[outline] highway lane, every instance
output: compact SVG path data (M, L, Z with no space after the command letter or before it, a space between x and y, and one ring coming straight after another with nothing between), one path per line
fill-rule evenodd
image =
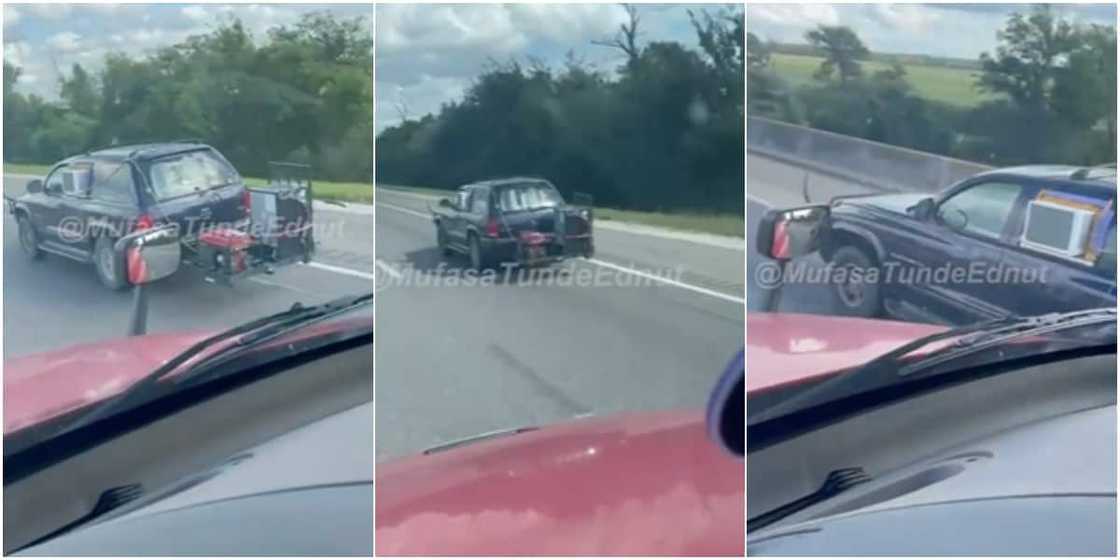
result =
M596 261L574 260L554 267L538 281L499 278L490 285L449 285L447 279L466 266L464 259L437 255L433 226L423 212L426 200L378 189L376 244L378 264L377 325L377 454L379 460L416 452L434 445L490 431L530 425L543 425L582 415L671 408L702 408L709 391L729 360L743 345L743 252L741 246L723 246L598 228ZM644 271L678 270L674 284L656 282L620 269ZM578 281L599 274L600 283Z
M768 208L785 208L804 205L803 190L806 175L809 182L808 190L811 202L827 202L830 198L840 195L874 193L871 189L826 175L806 171L795 166L754 154L748 154L747 169L747 196L746 223L748 239L752 240L762 217ZM762 256L753 243L748 243L747 306L748 312L773 311L824 314L834 314L830 291L827 285L785 284L775 302L769 292L772 286L762 268L775 266L774 261ZM805 263L818 268L825 264L818 256L805 258Z
M316 216L319 250L312 264L286 267L273 274L240 281L231 288L205 283L197 270L182 269L173 276L150 286L148 332L187 330L219 330L290 307L296 301L311 305L344 295L368 292L372 288L374 263L372 251L373 216L370 208L317 206ZM3 218L4 358L123 336L126 332L131 309L131 291L111 292L99 283L91 266L48 254L41 261L30 261L19 247L17 225L6 211ZM5 194L16 195L23 192L27 177L4 176Z

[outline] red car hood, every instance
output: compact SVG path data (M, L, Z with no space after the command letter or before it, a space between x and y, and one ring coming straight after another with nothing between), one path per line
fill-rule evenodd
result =
M168 334L155 334L79 345L27 356L7 359L4 363L4 435L9 434L113 396L117 394L189 347L213 333L203 331Z
M581 420L378 465L376 483L377 500L377 555L744 555L744 473L742 461L726 453L707 438L701 412L629 413L602 419Z
M748 313L746 323L746 393L770 389L790 383L796 383L848 370L914 340L947 329L941 326L882 320L785 313Z

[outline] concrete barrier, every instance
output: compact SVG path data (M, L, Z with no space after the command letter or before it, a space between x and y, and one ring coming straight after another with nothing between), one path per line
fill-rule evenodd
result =
M936 192L959 180L993 168L976 163L786 123L761 117L747 116L747 151L848 180L874 189L895 192Z

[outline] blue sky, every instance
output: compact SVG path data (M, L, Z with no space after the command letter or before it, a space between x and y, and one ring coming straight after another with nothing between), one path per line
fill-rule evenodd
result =
M788 4L751 4L747 5L747 30L766 40L804 43L804 33L820 24L851 26L872 51L935 55L975 59L981 52L994 50L996 43L996 31L1003 26L1009 14L1016 11L1027 12L1031 6L1022 4ZM1054 10L1072 22L1116 24L1116 4L1054 5Z
M326 9L339 14L372 17L372 5L217 5L163 4L141 5L101 4L76 5L56 4L36 4L16 5L6 4L3 9L4 21L4 60L22 67L23 73L17 88L24 92L34 93L50 98L57 97L59 73L67 73L74 62L92 69L99 68L106 54L115 51L137 56L180 41L191 35L207 32L229 15L237 15L258 41L266 39L266 30L275 26L294 23L303 12Z
M504 61L515 58L523 62L531 56L551 66L560 66L569 50L586 62L605 71L611 71L622 61L617 50L592 45L590 41L612 37L625 18L625 11L617 4L447 5L385 5L376 6L376 60L377 130L399 123L402 110L412 119L437 110L442 103L460 98L464 90L490 59ZM674 40L695 47L696 38L686 10L717 9L718 5L639 5L641 41Z

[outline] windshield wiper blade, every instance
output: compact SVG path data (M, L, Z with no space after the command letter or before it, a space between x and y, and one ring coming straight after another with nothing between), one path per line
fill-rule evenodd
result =
M314 306L304 306L297 302L287 310L254 320L232 328L198 342L128 387L124 392L107 400L58 431L56 435L83 426L92 424L133 406L134 401L141 400L151 387L155 386L168 374L174 371L185 363L215 346L234 337L242 337L231 348L244 349L252 346L256 343L313 320L333 315L373 300L371 292L360 296L348 296ZM220 355L229 355L229 348L195 365L192 369L212 363L212 359Z
M835 470L829 473L821 487L814 492L759 515L748 519L746 532L750 533L770 525L803 510L832 498L855 486L871 481L872 477L865 472L860 466Z
M854 370L847 372L785 400L776 402L762 409L755 407L756 413L748 417L748 425L759 424L803 409L857 393L885 387L921 371L927 371L934 365L948 361L1020 338L1097 324L1115 323L1117 314L1115 307L1093 309L1028 317L1008 316L944 331L914 340L875 358ZM904 358L932 344L953 339L958 339L941 353L907 363Z

